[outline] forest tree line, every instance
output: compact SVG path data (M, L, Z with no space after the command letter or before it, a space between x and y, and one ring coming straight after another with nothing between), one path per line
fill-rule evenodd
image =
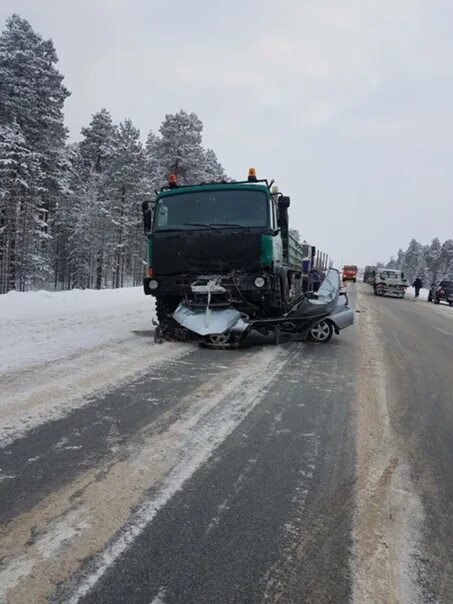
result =
M453 239L447 239L442 243L438 238L434 238L430 244L423 245L415 239L411 240L407 249L404 252L401 248L395 257L391 257L390 261L386 263L378 263L379 267L393 268L403 270L406 276L412 284L418 276L422 280L423 286L428 288L433 284L440 280L444 279L453 280Z
M165 116L158 134L150 132L144 145L138 130L128 118L116 125L107 109L102 109L93 115L90 123L81 130L81 141L68 143L68 132L64 124L64 102L70 95L56 66L58 59L53 43L34 32L27 20L13 14L0 35L0 293L38 288L91 288L118 287L141 283L145 265L145 246L141 218L141 204L165 183L170 172L176 172L180 185L224 179L226 174L213 151L202 146L203 124L196 114L183 111Z

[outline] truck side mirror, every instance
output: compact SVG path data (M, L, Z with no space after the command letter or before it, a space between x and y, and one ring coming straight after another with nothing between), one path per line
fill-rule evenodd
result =
M279 199L278 203L280 208L289 208L290 204L290 197L288 196L281 196Z
M149 206L149 202L145 200L142 204L142 208L143 220L144 230L145 234L146 234L150 233L152 226L152 211L150 207Z
M286 231L288 228L288 208L290 204L290 198L286 196L281 196L278 201L278 225L282 230Z

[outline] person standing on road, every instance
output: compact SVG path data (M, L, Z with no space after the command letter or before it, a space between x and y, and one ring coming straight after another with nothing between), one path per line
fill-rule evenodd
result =
M423 286L422 279L421 281L420 277L417 277L413 284L413 286L415 289L415 298L417 299L419 296L420 290Z
M311 272L312 275L313 291L316 292L318 291L322 281L322 279L321 275L319 271L315 269L314 268Z

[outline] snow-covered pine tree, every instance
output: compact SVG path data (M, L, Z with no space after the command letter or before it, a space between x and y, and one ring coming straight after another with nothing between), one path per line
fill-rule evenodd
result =
M403 268L404 264L405 256L405 252L400 248L398 251L396 261L396 268L400 269L401 270Z
M141 143L139 130L135 128L130 120L126 120L119 125L115 138L114 154L108 170L109 195L112 206L109 217L111 225L111 237L108 243L110 256L113 261L112 272L112 287L121 287L125 286L125 278L129 274L135 284L143 275L145 248L141 223L141 205L145 198L147 192L145 178L145 153Z
M0 293L5 293L10 290L24 291L29 284L33 275L38 275L42 269L40 250L43 242L47 237L47 226L44 220L44 210L39 206L40 198L40 184L43 180L44 176L41 170L40 154L32 151L27 145L18 123L13 122L11 126L0 126Z
M434 238L431 243L424 248L424 259L426 266L426 277L427 283L426 285L430 286L438 280L441 267L442 253L442 246L440 241L438 238Z
M84 214L85 206L81 208L88 182L85 173L85 168L82 162L79 143L73 143L66 146L65 155L64 185L58 198L52 225L54 249L54 283L55 289L65 288L70 289L77 283L78 269L80 265L80 253L85 253L90 247L90 242L80 236L74 237L75 232L79 225L80 216Z
M212 181L217 182L221 181L226 179L226 174L215 153L212 149L207 149L204 153L204 174L203 181L208 182Z
M422 246L416 239L412 239L409 244L408 248L405 253L404 263L402 267L406 275L410 282L413 282L419 274L419 273L423 268L423 250Z
M36 225L40 220L46 223L41 228L47 239L36 246L33 266L41 269L34 274L30 265L25 281L29 282L33 280L45 281L49 278L52 249L51 234L48 229L52 222L53 214L61 187L63 164L62 152L67 133L63 121L63 105L69 93L62 83L63 77L55 67L58 59L51 39L47 41L34 32L28 21L15 14L7 20L5 29L0 35L0 126L11 126L14 122L19 125L26 147L40 163L39 183L28 182L30 188L40 199L32 204L38 213L32 217Z
M386 262L385 268L392 269L396 269L398 268L397 261L392 255L390 259L387 263Z
M73 158L74 171L72 187L74 212L74 228L71 236L72 272L72 281L75 286L101 288L110 282L111 274L109 270L110 261L107 248L109 240L113 237L111 220L112 204L109 194L112 161L115 153L116 129L108 112L104 109L93 115L89 125L81 129L83 138L79 145L78 155Z
M145 177L149 194L151 196L155 190L161 187L163 183L162 176L165 170L161 164L160 155L160 138L150 131L147 137L144 150L145 154Z
M453 280L453 239L448 239L442 244L441 259L441 271L440 278L444 278L448 279Z
M156 148L156 162L159 184L165 184L170 173L176 174L179 184L196 184L203 181L206 175L205 162L205 152L201 146L203 124L195 113L188 113L182 110L175 114L167 114L159 130L161 135Z

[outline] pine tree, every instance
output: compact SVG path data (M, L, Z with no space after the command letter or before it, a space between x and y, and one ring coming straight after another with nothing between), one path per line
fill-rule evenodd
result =
M448 239L443 243L441 253L441 278L453 279L453 239Z
M218 182L226 179L225 171L218 160L216 154L212 149L208 149L204 154L204 176L203 180L207 182L211 181Z
M12 126L0 126L0 293L4 293L12 289L23 291L30 284L32 275L36 275L43 270L41 263L40 250L43 240L47 238L47 226L44 221L44 211L39 205L39 184L43 179L40 163L40 155L27 146L19 124L13 122Z
M427 270L426 273L428 285L435 283L438 279L441 267L442 255L442 246L440 241L438 238L434 238L429 246L427 246L424 254L424 258Z
M392 256L385 266L385 268L392 269L396 269L398 268L398 264L396 259Z
M409 244L409 246L405 253L405 257L404 262L403 269L406 275L410 282L413 282L419 274L419 273L423 268L423 250L422 246L419 242L414 239L412 239Z
M109 183L109 193L112 206L110 217L112 227L109 247L113 264L112 270L114 287L124 287L125 274L129 273L135 282L142 275L145 249L141 225L141 205L146 196L145 171L145 155L143 147L140 141L140 134L130 120L126 120L119 125L115 142L115 150L108 173Z
M109 263L107 244L110 235L111 225L110 217L111 211L111 200L108 192L110 184L112 162L115 154L116 136L117 131L108 112L103 109L92 116L90 124L82 129L83 140L80 142L78 158L74 158L77 164L73 188L74 192L75 226L72 238L73 244L73 280L75 285L100 289L108 282L109 277L106 273Z
M58 197L61 191L64 166L63 148L67 133L63 121L63 105L69 93L62 83L63 77L56 69L57 58L52 41L46 41L33 31L29 23L16 14L7 20L5 29L0 36L0 125L9 127L15 123L19 126L24 145L40 165L40 169L34 171L39 177L39 182L33 183L28 181L29 191L33 191L39 198L32 203L39 213L32 215L36 225L41 219L40 231L42 235L39 245L35 245L34 266L39 267L39 271L34 274L29 266L27 276L22 278L28 283L32 280L47 281L51 271L52 242L51 231L53 217Z
M195 184L203 181L206 174L205 167L205 153L201 145L203 124L195 113L188 113L182 110L175 114L167 114L160 128L161 137L157 146L157 156L158 176L161 184L165 184L167 178L170 173L176 174L179 184Z
M398 251L397 255L396 264L396 268L400 269L400 270L404 267L405 255L404 251L400 248Z

